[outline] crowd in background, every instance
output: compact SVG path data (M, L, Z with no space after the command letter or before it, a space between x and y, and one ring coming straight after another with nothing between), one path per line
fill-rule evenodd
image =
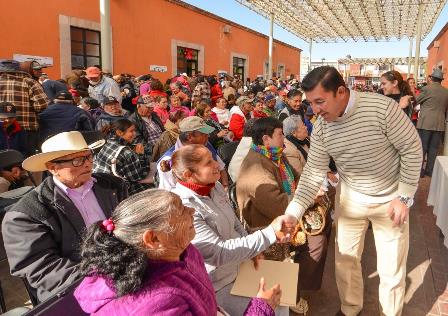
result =
M296 312L305 313L309 310L303 290L317 291L321 285L331 227L335 191L339 178L335 162L331 159L315 205L325 210L319 234L296 239L294 247L286 243L279 220L292 198L308 158L310 139L317 116L301 89L301 83L292 75L288 78L243 80L228 75L180 74L163 82L151 75L107 74L98 66L74 70L64 79L49 78L37 62L21 63L4 59L0 64L0 150L18 150L24 159L0 165L0 193L24 186L25 176L23 168L32 172L43 172L44 182L13 206L3 222L3 234L12 274L26 278L40 300L44 300L81 276L87 276L75 294L84 311L106 313L122 309L124 315L131 310L170 312L165 315L180 315L187 309L198 315L210 315L221 307L235 315L287 315L288 309L278 306L281 294L278 286L266 291L262 280L257 298L251 300L230 295L239 264L246 259L260 260L262 252L266 258L282 261L288 258L301 264ZM399 72L390 71L381 75L381 89L354 86L354 90L378 92L393 99L416 126L419 119L419 92L412 78L405 81ZM174 274L168 283L182 290L177 301L164 291L160 278L168 273ZM432 174L433 144L427 146L428 162L422 176ZM195 280L177 261L184 260L199 278ZM21 235L26 235L29 242L19 251L16 246ZM76 218L54 215L68 211L82 214ZM144 292L147 280L154 282L154 292ZM91 292L98 293L99 306L91 302ZM126 296L128 301L110 300L111 295ZM152 275L144 273L150 268L158 273ZM200 302L209 297L209 305ZM81 243L81 254L75 247ZM433 80L442 80L433 73ZM80 237L87 228L89 234ZM117 286L110 286L109 279Z

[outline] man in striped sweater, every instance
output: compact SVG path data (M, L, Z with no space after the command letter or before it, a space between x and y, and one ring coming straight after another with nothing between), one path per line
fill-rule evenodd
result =
M383 315L400 315L403 307L405 288L406 264L409 241L409 224L407 220L409 212L418 183L422 157L421 143L415 128L395 101L382 95L357 92L347 89L343 78L334 67L323 66L313 70L303 80L302 87L318 118L314 125L308 159L293 199L288 206L286 212L288 220L284 223L286 228L294 225L312 203L328 170L330 155L334 159L340 176L341 192L340 205L336 213L336 280L342 307L337 315L353 316L361 312L363 305L363 282L360 262L363 250L364 236L370 220L372 224L377 254L377 269L380 277L379 298Z

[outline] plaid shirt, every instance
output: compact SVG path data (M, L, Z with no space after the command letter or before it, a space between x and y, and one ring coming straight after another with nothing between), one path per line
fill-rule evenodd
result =
M25 73L21 72L15 72L11 73L0 73L0 101L5 101L13 103L16 106L17 120L22 128L27 131L37 131L39 126L37 118L37 114L47 108L49 101L40 84Z
M211 95L210 87L208 83L206 82L200 82L202 83L198 83L194 89L192 95L192 101L200 101L204 99L210 99Z
M116 169L117 174L127 182L129 189L129 195L131 195L149 188L148 184L142 184L138 182L143 179L144 179L149 171L149 161L145 155L137 155L122 138L113 137L108 139L105 145L101 149L99 153L95 156L93 170L94 173L105 173L112 174L111 163L115 156L120 146L127 146L121 150L121 151L117 158Z

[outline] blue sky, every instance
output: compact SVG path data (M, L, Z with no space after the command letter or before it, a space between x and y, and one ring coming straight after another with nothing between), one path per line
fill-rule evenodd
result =
M409 40L395 41L388 42L361 42L363 41L344 43L313 43L312 52L312 59L326 58L328 60L334 60L344 57L349 54L354 58L359 57L407 57L409 54ZM269 33L269 21L233 0L222 0L218 1L204 0L183 0L186 2L205 10L265 34ZM274 27L274 38L275 38L302 49L307 56L309 49L309 44L276 25ZM448 21L448 5L446 5L435 24L432 30L422 42L421 49L421 56L427 56L427 47L432 40Z

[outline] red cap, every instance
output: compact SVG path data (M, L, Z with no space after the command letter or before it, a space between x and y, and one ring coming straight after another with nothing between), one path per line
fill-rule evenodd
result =
M86 77L99 77L101 74L101 70L99 68L95 67L88 67L86 70Z

